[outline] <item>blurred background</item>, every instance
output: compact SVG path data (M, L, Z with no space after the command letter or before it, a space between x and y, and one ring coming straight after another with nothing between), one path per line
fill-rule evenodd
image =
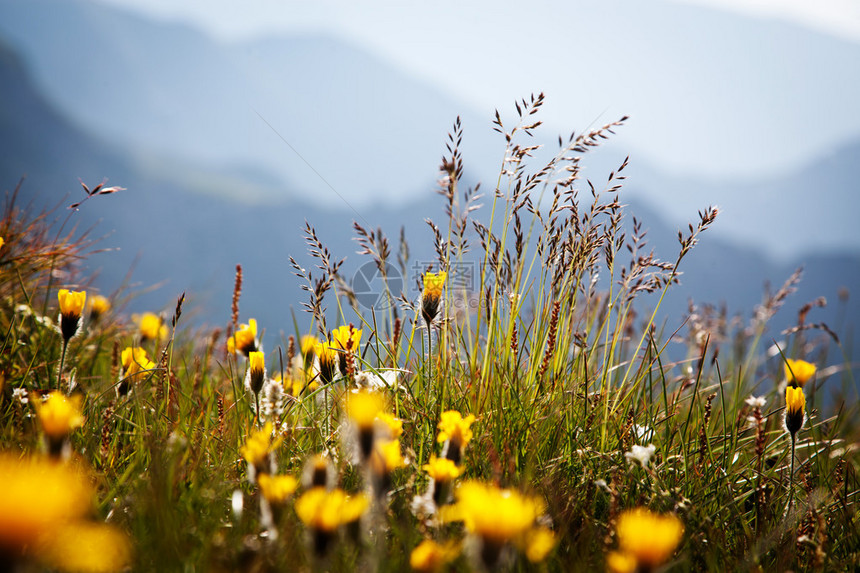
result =
M860 226L857 222L860 169L860 4L851 0L816 2L761 0L506 2L363 3L202 0L0 0L0 188L11 193L23 175L19 203L55 207L62 222L70 204L83 198L79 178L91 187L105 179L127 191L86 202L69 222L100 236L102 252L86 262L101 293L110 294L126 281L150 288L128 303L131 310L171 310L180 292L187 291L197 324L224 325L229 319L235 264L244 265L241 320L255 317L271 336L307 328L300 283L289 266L289 255L311 268L302 234L306 219L338 258L347 257L343 273L349 280L364 261L356 255L352 221L370 229L381 227L395 243L403 225L411 248L411 272L403 279L407 296L418 297L416 276L434 257L426 216L444 224L442 200L434 193L447 134L458 115L463 125L464 183L494 189L504 154L504 139L491 128L496 108L513 125L515 100L543 91L547 98L534 139L554 154L558 139L630 116L614 137L584 160L585 175L599 186L629 156L622 200L642 222L659 257L674 261L677 232L709 205L719 205L721 215L680 269L686 274L665 305L663 323L670 333L684 323L690 300L724 306L728 315L747 321L766 295L802 266L804 277L773 321L767 339L777 343L801 306L823 295L828 305L812 309L807 322L824 322L841 336L845 352L857 354L852 329L860 319Z

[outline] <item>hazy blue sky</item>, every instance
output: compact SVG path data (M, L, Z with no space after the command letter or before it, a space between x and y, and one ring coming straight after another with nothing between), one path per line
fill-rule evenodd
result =
M417 78L428 82L485 116L532 92L543 91L549 96L542 119L558 131L579 130L626 115L634 117L619 141L630 135L635 153L667 171L686 175L762 177L790 170L814 157L832 152L835 146L858 136L858 121L844 120L851 103L840 100L839 85L822 87L821 100L811 101L796 86L828 82L831 77L808 77L829 62L803 61L805 43L773 68L773 60L761 55L784 49L792 30L817 32L804 35L808 41L821 33L841 40L849 46L860 46L860 2L853 0L698 0L639 2L614 0L557 2L539 0L529 3L445 0L429 3L408 3L380 0L369 2L253 0L240 3L230 0L100 0L173 20L189 22L227 41L270 33L321 32L344 38L377 54ZM760 43L748 27L743 44L732 45L730 13L789 23L780 43L765 36ZM696 23L688 37L673 38L661 47L630 56L630 42L653 43L643 19ZM653 65L637 65L636 57L660 58L661 50L699 43L700 50L691 49L689 59L708 55L709 61L690 60L679 69L676 57L661 53L675 62L653 75ZM741 70L732 87L725 82L725 69L747 55L766 59L768 68ZM724 25L708 37L708 19L689 5L715 7L714 19ZM723 76L710 82L709 67L717 64ZM841 70L846 62L831 62L833 70ZM806 113L794 111L803 103Z
M345 1L322 0L318 1L286 2L282 0L251 0L240 3L230 0L185 0L181 2L174 0L99 0L106 3L130 7L152 14L173 18L180 18L195 22L217 34L226 37L242 36L267 31L300 28L308 26L359 28L363 25L362 18L355 19L356 15L367 14L368 8L389 9L400 7L406 3L380 1L356 3ZM674 0L679 4L698 4L760 17L778 19L796 23L823 32L860 42L860 1L850 0ZM473 10L479 13L498 11L510 14L523 9L519 4L485 1L464 3L440 1L424 5L417 3L405 9L422 12L422 6L456 18L458 8L466 12Z

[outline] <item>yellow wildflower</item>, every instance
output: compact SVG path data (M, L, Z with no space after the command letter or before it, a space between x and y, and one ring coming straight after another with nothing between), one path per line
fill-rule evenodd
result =
M793 437L802 427L805 419L805 396L802 388L789 386L786 389L786 406L784 422L786 429Z
M441 418L438 425L439 433L436 440L441 443L447 440L459 439L465 447L472 438L471 424L475 421L475 416L470 414L465 419L459 411L446 411L441 414Z
M392 415L392 414L385 412L379 412L376 419L379 424L387 433L390 439L397 439L402 435L403 429L403 420Z
M138 325L139 332L141 337L141 341L152 340L162 340L168 338L168 328L165 324L161 316L151 312L133 315L132 318Z
M249 354L248 387L257 395L260 391L265 381L265 356L263 352L252 351Z
M455 464L452 460L445 458L438 458L432 454L429 463L422 467L432 479L428 490L436 506L440 507L448 502L453 482L461 475L463 470Z
M23 459L7 454L0 454L0 475L3 481L3 493L0 497L0 552L6 560L4 564L14 566L16 561L30 556L41 561L49 567L73 571L118 571L127 566L130 559L129 543L126 537L109 526L85 521L84 518L92 508L93 491L87 478L73 466L35 458Z
M362 329L357 329L350 325L343 325L332 331L332 339L339 349L349 352L355 352L359 346L362 333Z
M104 314L109 311L111 306L108 298L102 295L96 295L92 297L90 305L90 319L94 321Z
M543 527L536 527L531 529L526 533L524 542L524 549L527 559L533 563L542 562L555 546L556 542L556 536L550 529Z
M60 310L60 328L63 339L67 341L77 334L86 299L86 291L70 291L67 289L60 289L58 293L58 299Z
M248 324L241 324L238 330L227 341L227 348L229 353L233 353L240 352L247 356L249 353L258 349L257 332L257 323L255 319L250 319Z
M812 378L816 371L816 367L814 364L801 360L786 359L784 367L786 380L790 386L799 386L803 388L808 380Z
M447 275L446 271L440 271L439 273L435 273L428 272L423 275L424 285L421 304L423 317L428 325L432 323L438 313L441 296Z
M452 461L446 458L438 458L434 455L431 455L429 462L422 467L434 481L441 483L451 482L461 475L463 470Z
M144 378L146 373L156 368L156 364L148 358L146 351L140 347L126 347L121 354L121 361L122 369L120 375L120 381L116 388L117 394L121 396L127 395L130 383Z
M415 571L422 573L437 573L443 570L446 565L456 559L460 552L460 546L455 542L449 542L443 545L439 544L432 540L425 539L410 553L410 567Z
M352 324L340 326L332 332L332 338L333 344L342 351L338 353L339 367L343 375L352 376L354 370L352 361L352 357L358 350L362 333L362 329L355 329Z
M128 377L142 371L146 371L154 369L157 365L148 358L146 351L140 347L126 347L121 354L122 372L124 377Z
M607 556L607 570L611 573L635 573L637 567L637 563L635 557L629 554L616 551L612 551Z
M315 454L308 459L303 472L303 484L306 489L317 487L329 488L334 477L330 461L324 454Z
M320 342L316 344L314 351L319 360L319 375L320 381L323 385L330 384L335 378L338 359L338 352L337 347L327 342Z
M283 504L295 491L298 487L298 481L295 477L288 475L270 476L272 475L264 474L258 478L258 484L264 498L271 503L276 504Z
M463 521L467 531L480 537L484 545L481 555L488 567L493 568L506 543L514 543L528 554L531 549L532 557L545 556L554 543L554 537L551 543L545 533L534 533L535 521L544 512L544 504L539 498L520 494L517 490L499 488L495 486L476 481L467 481L459 486L456 491L457 502L453 505L444 507L439 511L443 522Z
M385 409L385 400L381 394L362 390L348 393L346 397L346 407L348 416L358 432L358 445L362 460L367 459L373 448L375 419Z
M38 538L41 533L63 523L82 516L90 509L93 492L87 480L70 465L37 459L20 459L8 454L1 454L0 459L0 473L3 477L3 494L0 498L0 547L15 552L22 550Z
M255 468L257 474L262 474L269 473L268 464L269 454L277 448L281 442L281 438L276 439L273 443L272 436L273 427L271 422L267 422L263 428L252 433L245 443L240 449L240 454L249 464Z
M385 398L380 394L375 392L363 391L349 392L346 397L347 403L347 410L350 420L360 429L369 429L372 431L375 421L380 413L382 413L385 407Z
M340 526L356 522L366 510L369 505L369 499L362 494L350 496L340 489L327 490L321 487L316 487L306 492L295 501L295 510L297 515L303 523L311 529L314 537L314 549L319 554L325 554L332 539Z
M438 424L439 433L437 437L438 442L448 442L446 457L451 460L457 465L460 461L465 447L472 438L473 434L471 430L471 425L475 420L475 416L470 414L464 419L459 411L446 411L441 414L440 422Z
M131 559L131 548L127 536L116 528L107 525L82 521L78 521L56 529L41 537L35 548L41 559L54 568L66 571L97 573L119 571L127 567Z
M60 392L55 391L50 393L44 402L34 401L35 406L39 420L46 435L53 439L61 439L66 437L75 429L82 426L85 420L81 413L81 394L67 397Z
M671 557L681 540L684 531L684 527L680 519L672 514L661 515L644 508L637 508L625 512L620 515L617 522L616 533L621 553L634 557L638 568L652 569L664 563ZM620 558L612 558L616 560L620 565Z
M303 335L300 341L300 345L302 357L302 363L307 371L313 363L316 352L316 348L320 341L316 336L310 335Z
M301 337L300 347L301 345L301 352L303 356L313 355L315 351L316 345L320 343L319 339L315 336L311 335L305 335Z
M370 465L374 473L378 476L385 476L397 469L408 466L408 461L401 455L401 446L399 440L391 440L389 441L377 441L374 447Z
M522 495L515 490L499 488L495 486L476 481L466 481L456 491L457 503L451 507L443 508L443 521L463 521L467 530L478 535L482 538L500 544L510 541L529 530L545 508L538 498Z
M339 488L328 491L323 488L313 488L305 493L296 501L295 506L296 513L303 523L316 530L328 532L333 532L341 525L355 521L362 515L369 505L369 501L362 493L351 497Z

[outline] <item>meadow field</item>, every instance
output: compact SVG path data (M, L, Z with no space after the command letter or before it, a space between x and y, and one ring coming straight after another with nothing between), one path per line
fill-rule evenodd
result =
M477 188L464 185L459 121L451 132L440 169L439 198L446 206L447 221L429 222L437 259L421 263L420 297L383 288L373 309L362 306L340 266L351 246L325 244L312 225L283 232L304 234L316 268L292 267L307 294L293 326L242 313L242 266L237 262L229 324L214 328L186 326L185 293L178 293L166 310L130 315L123 310L134 289L99 294L80 264L101 244L75 226L76 212L123 189L85 186L84 202L44 212L6 196L0 229L0 523L0 570L7 571L707 571L848 571L860 569L858 393L850 362L838 333L806 319L816 301L796 309L797 325L781 334L767 327L801 277L798 272L744 320L692 303L684 321L666 320L659 305L720 213L707 205L679 234L676 253L652 253L642 222L628 216L622 199L626 161L600 181L584 179L581 162L626 119L558 140L557 154L545 163L533 159L542 94L518 102L506 121L497 113L495 125L506 148L498 180ZM409 245L355 223L360 255L375 263L385 286L387 268L409 275ZM466 261L477 271L472 289L455 279ZM284 333L275 347L261 345L265 333Z

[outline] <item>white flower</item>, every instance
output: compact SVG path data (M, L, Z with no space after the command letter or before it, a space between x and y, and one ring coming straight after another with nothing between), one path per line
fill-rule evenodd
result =
M420 519L429 519L436 515L437 507L433 499L432 489L428 488L424 494L414 496L410 506L411 513Z
M594 485L599 488L607 492L610 492L610 487L609 489L608 484L605 479L597 479L599 480L595 480Z
M628 452L624 454L628 461L632 462L637 461L641 464L643 468L647 468L651 457L656 453L656 448L652 443L647 446L633 445L631 452Z
M241 489L237 489L233 491L231 498L231 506L233 515L236 520L240 520L243 512L244 500L243 493Z
M26 405L29 401L27 389L19 387L12 390L12 395L13 399L17 399L22 405Z
M398 371L394 370L386 370L377 372L365 371L361 371L356 374L355 381L358 386L366 388L370 390L398 389Z
M745 401L747 405L753 408L764 408L766 404L766 399L763 397L757 397L750 395Z

